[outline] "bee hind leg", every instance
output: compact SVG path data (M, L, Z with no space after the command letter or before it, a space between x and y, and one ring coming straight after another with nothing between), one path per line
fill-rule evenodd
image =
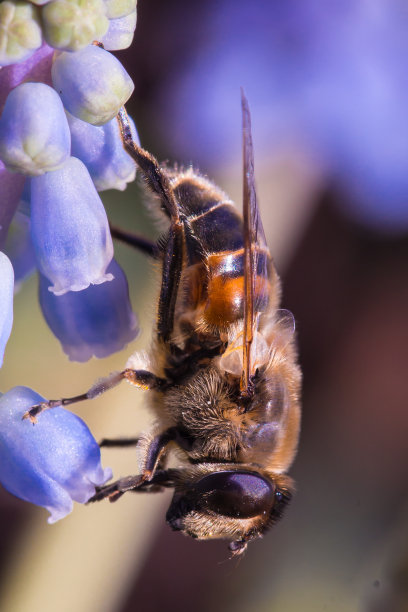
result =
M137 249L146 255L150 256L154 259L158 259L160 255L160 251L156 243L144 237L134 233L132 233L117 227L110 224L110 230L112 237L124 243Z
M139 436L134 438L119 438L115 439L107 438L103 438L99 443L99 447L112 448L123 447L136 446L139 441Z

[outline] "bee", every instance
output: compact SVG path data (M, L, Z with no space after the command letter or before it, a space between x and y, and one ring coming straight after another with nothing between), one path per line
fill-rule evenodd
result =
M34 420L42 410L96 397L124 380L149 392L148 397L157 421L151 431L135 439L140 457L139 473L98 488L91 501L116 500L128 491L153 492L171 488L175 491L165 518L171 528L198 539L227 538L232 555L242 554L250 541L263 535L281 516L292 495L293 483L287 473L297 450L300 421L299 392L301 378L294 338L294 319L289 311L279 309L280 282L267 245L256 199L250 113L247 99L242 91L243 157L243 216L238 212L233 203L217 186L191 168L184 171L167 169L133 141L125 108L120 109L118 120L124 147L137 164L169 223L169 229L157 245L117 229L112 230L113 235L157 258L161 264L161 286L158 300L156 328L149 353L133 355L124 370L98 381L89 391L79 396L46 402L34 407L25 415ZM179 467L165 467L171 447L178 449ZM107 440L100 445L124 445L133 441Z

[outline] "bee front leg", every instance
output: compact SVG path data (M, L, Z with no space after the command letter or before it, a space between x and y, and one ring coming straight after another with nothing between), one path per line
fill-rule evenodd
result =
M38 416L45 410L61 406L66 406L86 400L93 399L118 385L122 380L126 380L132 384L145 390L162 387L166 383L165 379L160 378L152 373L145 370L135 370L128 368L120 372L115 372L99 380L86 392L80 395L68 398L63 398L56 400L50 400L33 406L23 414L23 419L30 419L33 424L35 424Z
M157 435L151 440L145 450L144 467L141 474L122 478L110 484L101 487L97 487L95 495L90 498L89 502L101 501L103 499L107 498L112 502L120 498L125 492L130 491L142 490L147 491L156 491L158 487L144 488L149 486L149 482L153 485L158 484L162 484L163 476L158 483L153 483L157 468L160 464L160 461L169 442L176 440L177 436L177 430L172 427Z

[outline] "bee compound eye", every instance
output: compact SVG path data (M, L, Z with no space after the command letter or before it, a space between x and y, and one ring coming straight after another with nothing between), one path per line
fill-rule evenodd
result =
M222 515L237 518L246 518L269 513L274 504L275 490L274 484L261 476L251 472L220 471L203 477L194 487L195 495L201 508L205 508Z

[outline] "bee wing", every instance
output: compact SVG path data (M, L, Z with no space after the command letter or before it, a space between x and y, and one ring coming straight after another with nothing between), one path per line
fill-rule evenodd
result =
M242 120L243 136L243 209L244 231L244 331L243 344L243 369L241 379L241 393L248 393L250 378L253 368L251 357L251 349L258 318L257 314L263 310L262 306L265 296L263 291L256 291L258 278L264 285L269 277L270 257L261 220L257 203L254 176L254 160L251 127L251 120L248 102L242 89L241 90Z

